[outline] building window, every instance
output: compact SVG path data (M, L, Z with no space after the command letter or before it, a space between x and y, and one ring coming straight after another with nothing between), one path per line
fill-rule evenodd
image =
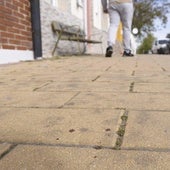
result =
M72 14L80 19L83 19L83 0L71 0L71 8Z
M51 4L55 7L59 6L58 5L58 0L51 0Z
M58 0L44 0L47 2L52 6L54 7L58 7Z
M79 7L83 8L83 0L77 0L77 7Z

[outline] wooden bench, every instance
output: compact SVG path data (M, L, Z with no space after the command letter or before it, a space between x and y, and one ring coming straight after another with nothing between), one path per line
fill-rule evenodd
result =
M87 39L83 30L82 31L78 25L66 25L60 22L54 21L52 21L52 29L54 33L55 33L57 38L54 49L53 48L52 54L53 56L58 46L59 41L61 40L76 41L80 43L80 42L85 43L99 44L103 42L102 41Z

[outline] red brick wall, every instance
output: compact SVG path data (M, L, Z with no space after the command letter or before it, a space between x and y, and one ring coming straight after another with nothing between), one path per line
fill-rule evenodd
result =
M28 0L1 0L0 3L0 44L2 49L7 49L26 50L32 50L32 42L31 23L30 3L30 1Z

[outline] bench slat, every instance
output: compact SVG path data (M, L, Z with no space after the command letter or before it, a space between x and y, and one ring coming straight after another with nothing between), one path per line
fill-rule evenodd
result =
M93 40L81 38L71 37L70 36L69 40L72 41L86 42L89 43L103 43L101 41Z

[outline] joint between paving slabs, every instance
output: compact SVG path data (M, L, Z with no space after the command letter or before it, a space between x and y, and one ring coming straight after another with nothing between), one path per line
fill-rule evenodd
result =
M135 71L132 71L132 74L130 75L135 76Z
M128 110L125 109L121 117L121 122L118 128L117 133L117 137L115 145L113 149L118 150L120 150L123 143L124 136L126 128L128 117Z
M37 91L42 88L47 86L53 82L54 81L51 81L39 87L34 88L33 91Z
M78 92L73 96L66 102L62 105L57 108L61 108L60 109L62 108L69 103L69 105L73 103L70 103L71 101L72 100L82 92Z
M93 82L100 78L102 76L99 75L94 79L91 81Z
M10 147L1 154L0 155L0 161L2 159L14 149L17 147L17 144L12 144Z
M161 67L162 71L166 72L167 70L165 68Z
M133 92L134 90L134 88L135 82L131 82L129 89L129 92Z
M109 71L111 67L110 65L105 71Z
M137 61L135 67L137 68L138 67L138 63Z

